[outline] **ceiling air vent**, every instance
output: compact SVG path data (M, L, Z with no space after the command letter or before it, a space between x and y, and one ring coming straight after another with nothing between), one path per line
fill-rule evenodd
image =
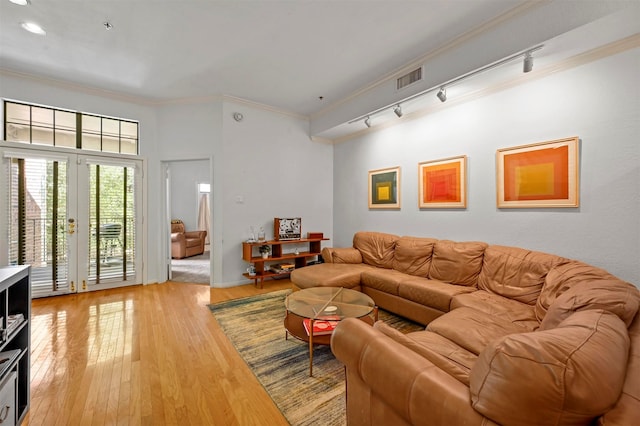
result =
M420 67L402 76L397 79L397 90L399 90L422 79L422 67Z

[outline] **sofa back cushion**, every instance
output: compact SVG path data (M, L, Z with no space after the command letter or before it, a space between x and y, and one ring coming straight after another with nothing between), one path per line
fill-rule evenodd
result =
M544 285L535 306L536 314L539 321L542 321L549 307L555 300L558 297L574 285L581 282L596 282L602 280L617 280L616 277L604 270L575 260L569 260L553 267L546 276Z
M491 245L485 250L482 269L478 279L478 288L514 300L531 305L535 304L543 286L546 275L553 266L565 260L554 255L513 247Z
M482 267L483 255L485 250L488 245L482 242L457 242L446 240L440 240L435 243L429 274L429 278L453 284L469 286L477 286L478 276Z
M589 310L575 313L551 330L508 335L491 343L480 355L470 373L470 389L472 406L483 415L501 424L536 425L587 424L613 407L621 393L626 371L630 341L625 324L615 315L603 310Z
M354 235L353 242L353 247L361 252L363 263L382 268L391 269L393 261L396 242L399 237L395 235L376 232L358 232Z
M638 310L640 302L640 292L635 286L620 280L609 280L585 281L574 285L555 299L547 311L540 325L539 330L545 330L555 328L564 320L576 312L591 309L603 309L616 315L629 327Z
M438 239L410 237L404 236L397 240L392 265L395 270L408 274L421 277L427 277L430 269L434 245Z

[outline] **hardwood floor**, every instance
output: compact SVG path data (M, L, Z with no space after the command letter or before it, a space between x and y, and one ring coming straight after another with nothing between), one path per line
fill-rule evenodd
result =
M263 289L257 289L252 285L223 289L214 289L200 284L168 283L117 289L34 300L32 304L32 336L31 407L23 425L289 425L286 420L223 333L206 304L291 287L288 280L266 281Z

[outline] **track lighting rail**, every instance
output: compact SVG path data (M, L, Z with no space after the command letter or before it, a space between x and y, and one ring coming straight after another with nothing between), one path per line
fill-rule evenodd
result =
M367 127L371 127L371 117L386 110L393 109L397 116L401 118L401 114L395 111L401 111L401 104L423 96L431 92L438 90L438 97L442 102L446 102L446 87L456 84L462 81L506 64L520 57L524 57L524 61L523 72L527 72L531 71L533 64L533 60L532 53L544 48L544 44L540 44L535 46L508 56L504 58L475 70L459 76L440 84L434 86L398 101L392 103L362 115L348 122L349 125L359 121L364 120Z

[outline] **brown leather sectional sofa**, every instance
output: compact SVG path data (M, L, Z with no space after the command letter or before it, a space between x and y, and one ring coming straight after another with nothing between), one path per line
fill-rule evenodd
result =
M426 325L426 330L404 335L380 322L373 327L354 319L342 320L332 337L331 350L346 366L347 394L347 419L349 425L436 425L511 424L516 425L577 424L627 425L640 424L640 293L637 288L596 267L550 254L477 242L459 242L367 232L355 234L351 248L325 248L322 253L325 263L295 270L290 277L295 286L302 288L317 286L341 286L362 291L372 297L378 306Z

